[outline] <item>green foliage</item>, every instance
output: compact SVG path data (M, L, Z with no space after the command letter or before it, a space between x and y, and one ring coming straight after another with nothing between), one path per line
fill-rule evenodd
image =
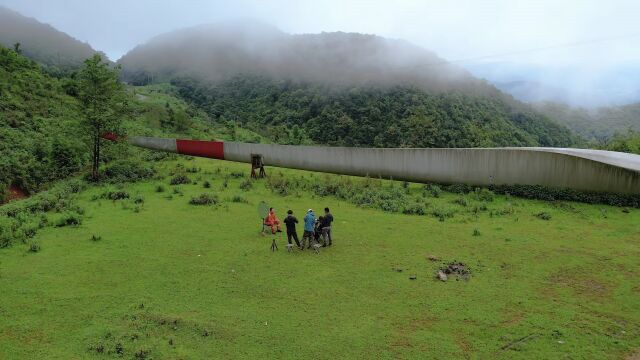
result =
M623 206L640 208L640 195L636 194L619 194L583 191L570 189L556 188L534 185L496 185L489 188L499 194L508 194L525 198L549 201L575 201L594 204L598 203L616 206Z
M203 193L199 195L190 199L189 204L194 205L215 205L219 204L219 200L217 196L215 194Z
M128 199L130 198L130 194L127 192L123 190L114 190L112 191L108 191L104 192L101 196L102 198L114 201Z
M116 160L110 163L106 166L104 168L101 180L114 183L134 182L150 178L155 175L155 170L147 164L135 159L125 159L121 160Z
M211 118L226 123L230 121L254 129L258 129L276 142L286 144L304 144L310 140L316 143L346 146L404 147L469 147L492 146L569 146L575 141L568 129L554 123L525 106L489 91L486 95L474 95L455 92L439 93L430 93L411 87L376 88L360 87L332 89L324 86L286 81L276 81L261 77L239 75L226 81L211 85L188 78L181 78L171 81L179 90L180 96L205 110Z
M534 215L541 220L549 220L551 219L551 215L549 213L545 212L540 212Z
M62 213L58 216L54 222L55 226L57 227L74 226L79 226L82 222L82 216L76 212L72 211L67 211Z
M190 178L187 176L183 174L175 174L170 181L170 184L173 185L189 184L192 182Z
M88 159L85 144L78 140L77 129L81 117L76 99L65 94L61 86L61 81L48 76L35 64L14 51L0 47L0 155L0 187L5 188L9 185L14 185L29 193L40 190L49 182L66 177L78 171Z
M607 150L623 152L638 154L640 154L640 131L629 131L623 134L615 134L610 141L603 147Z
M102 135L108 132L115 132L119 130L123 115L127 106L127 98L123 84L119 81L117 71L111 69L109 64L104 62L99 53L84 61L84 67L77 73L78 85L78 97L84 117L83 122L86 135L93 145L93 163L92 176L93 180L98 180L99 175Z

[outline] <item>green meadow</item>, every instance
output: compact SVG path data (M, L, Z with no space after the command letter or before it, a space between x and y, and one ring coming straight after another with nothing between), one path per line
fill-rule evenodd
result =
M156 162L158 175L152 180L130 184L91 186L74 196L73 202L83 209L79 226L44 226L30 240L0 250L0 359L73 359L98 358L159 359L346 359L623 359L640 351L640 210L567 202L545 202L500 195L480 199L472 194L426 191L423 185L364 179L348 179L356 183L374 181L374 187L402 192L424 210L413 214L385 211L301 188L274 190L274 179L316 182L347 178L293 170L267 169L270 180L247 181L248 165L197 159L184 159ZM319 251L286 251L286 234L262 235L257 206L262 200L275 208L281 220L291 208L301 221L306 209L330 207L335 218L333 246ZM453 261L465 263L471 274L467 279L451 275L446 283L435 278L438 269ZM169 185L178 165L187 171L191 184ZM207 193L218 203L202 206L188 204L191 198ZM110 200L108 192L126 191L128 199ZM51 210L44 216L54 225L61 214ZM280 250L269 251L274 237Z

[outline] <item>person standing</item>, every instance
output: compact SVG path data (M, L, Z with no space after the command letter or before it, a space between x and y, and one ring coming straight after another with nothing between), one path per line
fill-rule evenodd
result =
M287 239L289 244L292 244L291 239L293 238L298 248L303 249L299 241L296 229L296 225L298 222L297 218L293 215L293 211L288 209L287 214L288 214L286 218L284 220L285 225L286 223L287 235Z
M324 212L325 210L325 214L323 220L322 228L323 246L332 246L331 227L333 220L333 216L330 212L329 208L325 206Z
M307 248L311 248L312 243L314 234L315 215L312 209L308 209L306 216L304 218L304 230L302 242L302 248L304 248L305 243L305 239L308 239Z

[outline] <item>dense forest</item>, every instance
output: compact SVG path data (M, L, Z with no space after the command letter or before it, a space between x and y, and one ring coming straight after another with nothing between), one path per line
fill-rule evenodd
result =
M96 52L91 46L55 29L49 25L41 23L34 19L26 17L14 11L0 6L0 45L12 48L17 45L17 51L38 62L50 74L60 76L78 69L82 64L84 60L90 57Z
M572 146L576 140L566 128L551 121L523 105L498 97L475 96L455 91L432 93L413 87L370 88L366 87L336 88L290 81L275 81L264 77L239 75L223 82L211 84L187 78L176 79L171 83L178 88L181 96L197 105L218 121L234 121L259 132L269 132L277 141L295 144L305 142L306 137L313 142L332 145L390 147L479 147L502 146ZM280 140L278 133L286 135Z
M549 102L534 105L535 109L541 113L546 115L551 119L566 126L587 140L596 142L600 144L607 143L612 137L618 133L622 135L626 133L630 130L636 131L640 131L640 104L634 104L622 106L610 107L603 107L594 109L576 108L564 104Z

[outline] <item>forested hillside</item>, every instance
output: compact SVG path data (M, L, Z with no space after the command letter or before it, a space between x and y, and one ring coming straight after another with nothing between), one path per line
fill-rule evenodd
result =
M610 107L605 107L594 109L575 108L564 104L554 103L549 102L535 105L536 110L546 115L553 120L568 127L575 132L586 139L603 143L607 142L610 139L617 133L626 134L629 130L640 131L640 104L633 104L624 106Z
M233 121L280 142L295 144L312 142L331 145L393 147L572 146L578 142L568 129L549 120L532 109L458 67L447 62L431 52L403 41L356 33L332 33L289 35L269 26L257 23L223 23L184 29L159 36L129 52L119 62L123 67L123 79L134 84L171 81L184 99L198 106L219 122Z
M523 105L499 95L492 97L466 94L454 91L430 93L414 87L391 87L387 88L353 87L345 89L288 81L277 81L262 77L239 75L229 80L212 84L187 78L176 79L172 83L178 87L181 96L202 108L213 118L219 121L235 121L258 131L268 132L277 140L294 144L301 143L307 138L314 142L332 145L389 147L473 147L508 146L571 146L575 141L569 130L552 122ZM287 138L278 139L280 133Z
M96 51L88 44L80 41L46 24L41 23L34 19L26 17L14 11L0 6L0 45L12 48L19 42L19 49L22 54L42 64L48 73L58 75L65 74L80 67L85 59L91 57Z
M0 46L0 204L8 187L13 186L27 193L36 192L56 180L68 177L86 169L90 159L89 138L82 123L83 116L77 99L78 85L75 76L58 78L48 75L39 65L14 51ZM201 138L233 138L245 141L262 141L261 137L244 129L237 129L227 124L218 125L211 122L206 114L190 106L175 96L173 90L167 86L154 86L127 90L128 105L121 130L123 134L169 136L179 134L184 137ZM130 147L107 144L102 159L103 164L117 160L146 159L144 152ZM158 155L149 155L150 159Z

